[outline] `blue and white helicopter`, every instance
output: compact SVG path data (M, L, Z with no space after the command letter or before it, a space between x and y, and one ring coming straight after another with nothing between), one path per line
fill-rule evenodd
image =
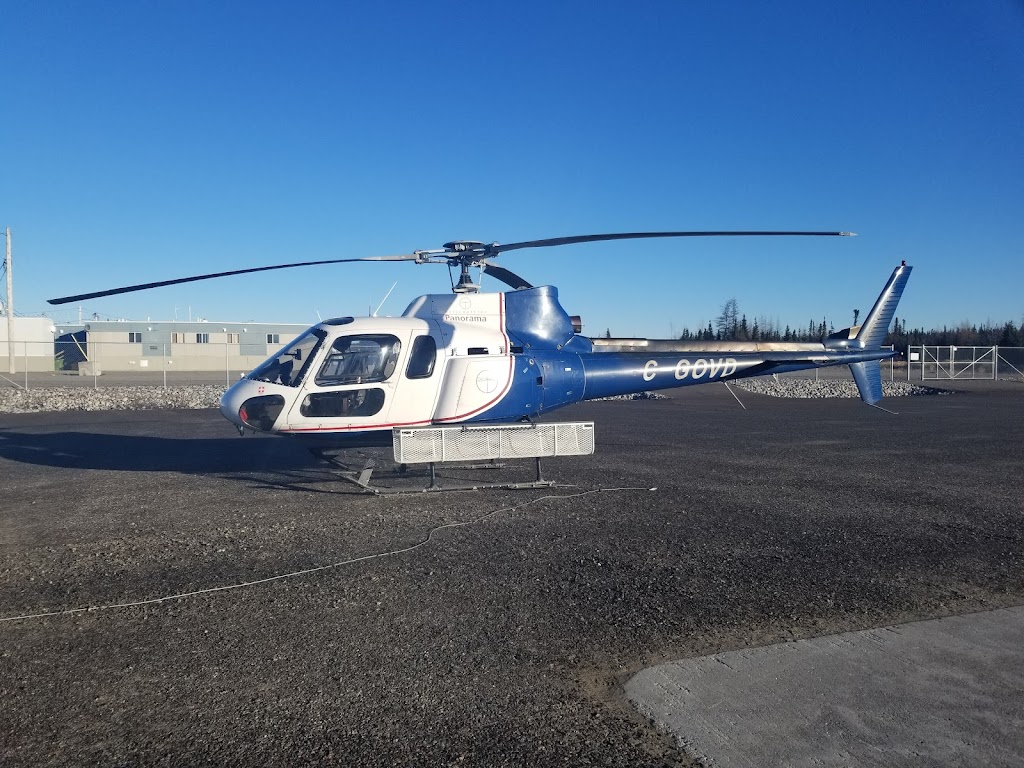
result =
M316 444L339 448L390 445L396 429L443 425L520 423L585 400L837 365L849 365L863 401L874 406L882 397L880 362L895 355L881 346L912 268L904 263L894 270L863 324L830 335L818 343L758 342L699 342L593 339L582 336L580 323L560 306L555 286L535 287L492 261L506 251L610 240L720 236L847 236L848 232L687 231L597 234L554 238L505 244L459 241L405 255L323 260L236 270L131 286L51 300L53 305L205 279L295 267L362 261L408 261L446 264L461 271L451 294L420 296L398 317L340 317L319 322L230 387L221 400L220 412L242 432L249 430L290 436ZM507 284L512 290L499 293L481 292L470 276L473 267Z

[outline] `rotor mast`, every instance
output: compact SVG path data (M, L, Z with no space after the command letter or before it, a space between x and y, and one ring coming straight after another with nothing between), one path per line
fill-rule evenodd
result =
M483 266L486 256L494 245L488 245L480 241L453 241L443 245L446 252L443 256L450 266L459 266L460 270L459 280L453 285L453 292L458 294L480 292L480 286L474 283L469 270L474 266Z

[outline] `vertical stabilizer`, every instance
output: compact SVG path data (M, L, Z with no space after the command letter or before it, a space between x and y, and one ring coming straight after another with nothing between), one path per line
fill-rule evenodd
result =
M893 272L862 325L851 339L841 339L842 334L835 334L826 341L826 347L851 349L877 350L884 341L912 269L905 261ZM873 406L882 399L882 389L880 360L868 360L849 364L862 401Z
M880 347L884 340L911 272L913 268L904 263L895 269L865 320L857 334L856 339L860 348L871 349Z

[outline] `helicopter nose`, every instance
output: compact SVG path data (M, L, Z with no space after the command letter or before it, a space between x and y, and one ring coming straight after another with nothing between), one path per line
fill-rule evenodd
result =
M282 394L269 390L282 389L273 385L244 380L237 383L223 394L220 404L220 410L223 416L240 429L245 428L267 432L273 431L273 427L284 408L286 399Z
M247 388L243 386L246 382L237 382L224 393L221 398L219 408L222 415L229 421L237 426L245 426L239 415L239 411L240 407L246 398L246 393L239 391Z

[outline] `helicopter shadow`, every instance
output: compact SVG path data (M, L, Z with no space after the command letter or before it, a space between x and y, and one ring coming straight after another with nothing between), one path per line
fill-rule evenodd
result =
M107 434L82 431L67 431L40 433L24 432L13 429L1 429L0 434L0 460L57 468L104 470L132 472L176 472L184 474L207 474L251 472L294 472L317 467L318 460L300 446L292 445L285 440L224 438L179 438L144 435Z
M339 481L334 468L294 441L277 438L177 438L142 435L109 434L75 431L32 433L0 428L0 460L60 469L135 472L166 472L213 477L244 484L254 489L299 491L309 493L365 495L366 491ZM381 462L380 451L360 449L352 451L352 459L361 462L373 455Z

